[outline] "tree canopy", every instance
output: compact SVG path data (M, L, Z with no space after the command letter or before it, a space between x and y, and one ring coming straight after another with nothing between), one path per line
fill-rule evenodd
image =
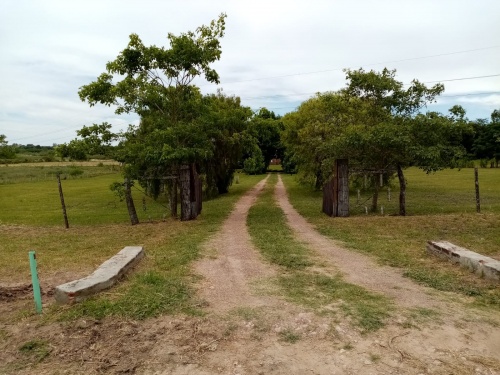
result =
M306 175L315 177L317 189L332 176L334 160L348 158L354 168L367 172L374 171L390 174L397 172L401 188L400 207L400 214L405 215L405 183L403 170L410 166L416 166L428 172L451 166L464 155L461 139L467 123L459 116L460 108L454 108L450 117L433 112L423 114L422 110L444 91L444 85L438 84L430 88L414 79L407 88L395 78L396 71L385 69L381 72L360 70L346 70L346 87L338 91L319 94L304 103L294 112L284 117L285 128L284 137L285 144L294 154L297 162Z

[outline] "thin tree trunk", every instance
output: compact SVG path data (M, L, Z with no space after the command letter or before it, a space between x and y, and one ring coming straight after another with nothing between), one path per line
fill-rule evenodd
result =
M190 219L196 219L199 213L198 201L197 200L198 192L197 194L198 184L198 175L196 170L196 166L192 163L190 166L190 192L191 212Z
M136 211L131 191L131 183L129 178L125 178L124 185L125 189L125 198L129 215L131 221L131 225L134 225L139 224L139 220Z
M333 216L334 214L334 180L333 178L323 186L323 201L322 212L329 216Z
M181 201L181 221L191 220L191 185L191 169L188 164L180 165L179 174L180 195Z
M397 172L400 186L399 205L399 215L402 216L406 216L406 182L404 177L403 170L399 164L397 166Z
M168 180L168 184L169 200L169 205L170 209L171 217L176 218L177 218L178 214L177 210L178 202L178 183L177 178L173 178L172 180Z
M379 186L378 182L375 175L374 178L374 191L372 199L372 203L371 210L373 212L377 212L378 208L378 204Z

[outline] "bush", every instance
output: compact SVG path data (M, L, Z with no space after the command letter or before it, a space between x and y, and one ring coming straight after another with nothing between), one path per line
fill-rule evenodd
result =
M265 163L264 158L260 149L256 149L258 150L254 151L253 155L245 160L243 166L243 171L247 174L251 175L265 173L266 166Z
M83 174L84 172L85 171L81 168L76 166L72 166L68 167L68 174L73 177L75 177Z

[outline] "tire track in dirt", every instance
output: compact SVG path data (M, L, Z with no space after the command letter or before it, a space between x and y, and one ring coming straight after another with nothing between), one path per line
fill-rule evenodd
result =
M250 307L273 305L271 298L263 296L258 296L253 293L251 284L258 281L275 275L274 269L263 261L259 252L254 248L246 225L246 221L249 209L255 202L267 182L268 176L247 193L236 203L235 207L218 232L204 246L206 257L195 264L195 271L204 277L199 290L199 296L209 303L209 309L220 312L243 306Z
M417 284L406 278L396 269L378 264L367 256L343 248L332 240L322 235L295 210L288 199L286 190L280 175L275 191L275 199L286 215L288 223L300 241L304 242L324 259L335 266L342 273L345 280L375 292L379 292L389 296L400 306L412 308L421 307L431 308L444 307L444 303L428 295L434 290Z

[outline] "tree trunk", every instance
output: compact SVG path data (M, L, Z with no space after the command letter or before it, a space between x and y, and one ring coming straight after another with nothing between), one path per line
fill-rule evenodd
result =
M323 187L323 201L322 212L329 216L333 216L334 214L334 179L331 179L330 181L326 183Z
M191 219L191 182L190 176L191 172L189 164L184 164L180 166L179 173L180 196L181 202L181 221L186 221Z
M131 189L131 183L129 178L125 178L124 185L125 189L125 198L129 215L131 221L131 225L134 225L139 224L139 220L136 211L132 196Z
M167 183L169 196L169 205L171 216L171 217L176 218L177 218L178 214L177 210L178 202L178 184L177 177L167 181Z
M349 217L349 182L348 159L337 159L335 162L335 173L336 177L335 179L334 190L335 194L334 197L335 201L334 206L334 216L341 217Z
M321 169L318 169L315 174L316 179L315 184L315 189L318 190L322 189L323 185L323 180L322 176Z
M197 213L198 215L201 214L202 210L203 186L202 179L197 174L196 187L196 195Z
M196 219L196 218L201 210L199 204L202 199L198 200L198 196L202 194L198 191L199 187L199 176L196 170L196 167L193 163L190 167L190 194L191 212L190 219Z
M376 180L377 180L375 175L374 178L374 191L372 199L372 203L371 210L373 212L377 212L378 210L378 201L379 189L379 185Z
M406 216L406 182L404 176L403 171L400 165L398 163L397 168L397 172L400 186L399 205L399 215L402 216Z

